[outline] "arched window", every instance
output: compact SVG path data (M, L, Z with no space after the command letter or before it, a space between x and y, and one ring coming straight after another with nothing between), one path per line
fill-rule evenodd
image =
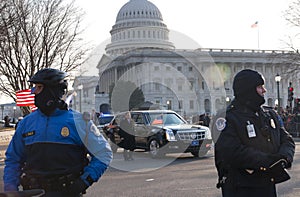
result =
M210 113L211 111L211 103L209 99L205 99L204 102L204 108L205 112L206 112Z

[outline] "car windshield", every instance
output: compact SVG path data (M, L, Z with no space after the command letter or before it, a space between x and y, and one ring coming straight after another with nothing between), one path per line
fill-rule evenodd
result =
M176 125L180 124L184 124L185 123L180 117L173 113L157 113L153 114L149 114L150 120L151 125L171 125L176 124Z
M110 123L113 118L113 116L100 116L99 119L99 124L102 125L109 123Z

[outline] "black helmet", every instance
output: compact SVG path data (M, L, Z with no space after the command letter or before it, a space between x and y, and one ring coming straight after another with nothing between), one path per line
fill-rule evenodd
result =
M49 86L55 86L64 82L63 80L69 75L66 72L58 70L58 69L49 68L45 68L39 71L35 74L34 73L33 77L28 81L34 83L40 83Z

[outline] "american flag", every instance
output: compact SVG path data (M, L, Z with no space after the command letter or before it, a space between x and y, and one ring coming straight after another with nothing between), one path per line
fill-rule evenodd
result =
M31 89L28 89L24 90L20 90L16 92L16 93L17 101L16 99L17 106L33 106L34 104L34 94L31 93Z
M258 21L257 21L251 25L251 28L254 28L258 27Z

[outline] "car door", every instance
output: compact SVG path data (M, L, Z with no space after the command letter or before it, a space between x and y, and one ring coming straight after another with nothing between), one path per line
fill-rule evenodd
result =
M132 118L135 122L135 135L136 145L137 147L141 147L143 148L147 147L147 135L148 131L147 130L145 117L143 113L132 113Z

